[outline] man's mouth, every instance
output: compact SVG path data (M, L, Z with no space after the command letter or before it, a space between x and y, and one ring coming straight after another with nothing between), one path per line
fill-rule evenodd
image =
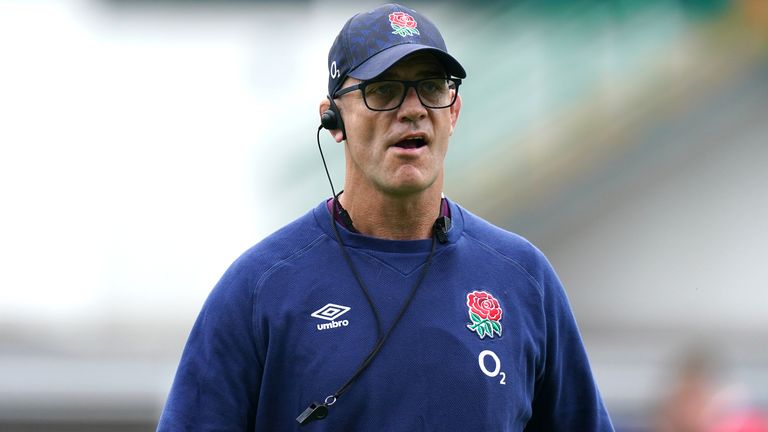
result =
M426 141L422 138L417 137L410 138L400 141L393 146L405 149L414 149L422 147L426 145Z

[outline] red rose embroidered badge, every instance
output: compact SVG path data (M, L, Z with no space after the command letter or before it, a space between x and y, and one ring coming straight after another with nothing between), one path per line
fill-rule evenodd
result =
M482 340L486 336L493 338L495 333L502 336L502 326L500 321L502 317L502 310L498 301L490 294L484 291L473 291L467 295L467 305L469 308L469 317L472 322L467 325L468 330L475 331Z
M394 12L388 15L392 28L394 29L393 34L397 34L403 37L407 36L420 35L420 34L417 28L417 22L412 16L404 12Z

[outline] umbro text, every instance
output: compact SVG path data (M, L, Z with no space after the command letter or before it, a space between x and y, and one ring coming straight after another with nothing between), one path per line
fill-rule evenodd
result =
M344 326L348 326L349 324L348 320L343 320L339 321L332 321L327 323L317 324L317 329L319 330L323 330L337 328Z

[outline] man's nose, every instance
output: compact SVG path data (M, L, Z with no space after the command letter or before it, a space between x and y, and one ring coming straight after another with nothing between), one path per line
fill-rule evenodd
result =
M399 109L399 119L404 120L413 121L421 119L425 117L427 113L426 109L421 102L415 88L411 87L407 89L405 97Z

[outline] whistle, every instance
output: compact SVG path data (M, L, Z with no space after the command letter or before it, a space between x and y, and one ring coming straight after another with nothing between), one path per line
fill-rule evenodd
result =
M328 414L328 408L326 404L321 404L316 402L312 402L295 420L302 425L305 425L315 420L320 420L325 418Z

